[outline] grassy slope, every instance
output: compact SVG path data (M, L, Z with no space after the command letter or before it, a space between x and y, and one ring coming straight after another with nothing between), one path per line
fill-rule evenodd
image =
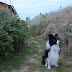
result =
M41 59L45 48L45 44L46 42L38 38L32 37L29 39L28 40L28 46L18 54L13 57L10 59L6 61L5 59L5 62L3 62L4 60L0 63L0 72L71 72L72 64L71 66L71 62L70 64L68 63L67 62L67 61L72 59L72 58L71 58L66 55L67 53L66 52L60 55L59 66L58 68L53 67L51 70L49 70L41 64Z
M54 24L58 26L59 26L63 25L61 26L69 25L71 22L72 24L72 19L71 21L72 17L72 6L69 6L69 7L59 10L55 12L52 12L48 14L49 13L43 14L41 14L37 16L33 19L31 20L30 24L33 24L31 25L35 24L39 24L41 21L49 25L53 25Z
M62 9L55 12L52 12L48 14L41 14L35 17L34 19L31 20L31 22L30 21L29 27L34 25L40 25L39 27L37 27L37 29L35 30L38 33L42 32L41 34L38 35L42 35L43 37L45 37L47 33L59 33L60 34L61 33L63 35L63 32L60 32L60 33L58 32L63 29L64 30L64 27L69 26L72 23L72 6L71 7L67 7L67 8ZM43 28L43 25L47 25ZM33 29L31 28L33 30ZM43 32L42 32L43 31Z

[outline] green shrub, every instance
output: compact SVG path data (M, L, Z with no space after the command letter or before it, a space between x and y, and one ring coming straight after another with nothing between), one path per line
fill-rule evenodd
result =
M11 12L4 9L0 9L0 55L5 56L10 56L10 55L14 53L12 52L15 52L20 48L25 45L24 44L24 43L26 39L29 35L29 30L28 32L27 23L26 25L25 21L21 20L20 19L19 17L15 16L12 15Z
M30 31L31 35L36 36L44 33L46 29L47 24L45 24L45 23L41 21L39 24L35 24L30 27Z

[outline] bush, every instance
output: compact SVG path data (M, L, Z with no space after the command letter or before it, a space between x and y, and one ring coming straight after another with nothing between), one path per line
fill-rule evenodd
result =
M45 23L41 21L39 24L35 24L30 27L30 31L31 35L36 36L42 34L46 31L46 28L47 24L45 24Z
M20 48L23 46L24 46L24 41L25 43L26 37L30 36L29 35L29 32L27 26L28 25L24 22L26 21L20 20L21 19L17 16L13 16L11 13L11 11L8 11L4 9L0 9L0 55L7 57L5 56L10 56L10 55L14 53L12 52L15 52Z

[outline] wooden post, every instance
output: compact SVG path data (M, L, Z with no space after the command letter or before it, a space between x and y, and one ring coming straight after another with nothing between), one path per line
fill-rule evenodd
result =
M61 11L61 7L60 5L60 9Z

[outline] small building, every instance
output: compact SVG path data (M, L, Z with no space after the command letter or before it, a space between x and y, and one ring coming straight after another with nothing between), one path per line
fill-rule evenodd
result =
M30 17L28 18L27 16L26 18L26 22L29 23L30 22Z
M18 15L13 5L5 4L7 3L0 2L0 8L6 8L11 10L14 15Z

